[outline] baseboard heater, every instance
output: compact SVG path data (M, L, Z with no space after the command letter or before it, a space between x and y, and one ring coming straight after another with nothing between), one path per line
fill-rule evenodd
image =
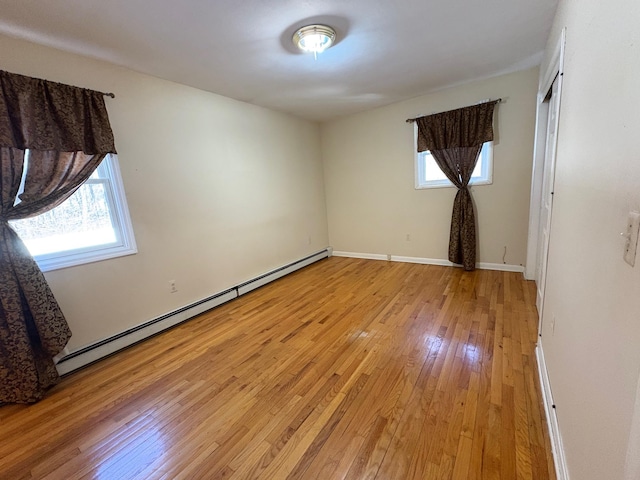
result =
M206 298L136 326L93 344L68 353L60 358L56 366L60 375L65 375L146 339L238 297L331 255L331 247L283 266Z

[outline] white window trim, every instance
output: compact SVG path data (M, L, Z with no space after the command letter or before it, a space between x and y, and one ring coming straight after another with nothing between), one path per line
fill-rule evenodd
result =
M415 145L417 145L417 125L414 129L414 168L415 189L419 190L437 188L456 188L449 179L437 180L432 180L422 183L420 179L425 178L425 163L423 159L425 152L417 152ZM469 185L489 185L493 183L493 141L484 143L481 155L485 156L482 166L481 174L480 178L470 180Z
M111 187L106 189L107 197L115 226L116 242L107 245L83 248L63 252L38 255L34 257L40 269L45 272L95 262L138 253L132 225L116 154L109 154L102 162L109 175L109 180L103 179L89 179L86 183L110 183Z

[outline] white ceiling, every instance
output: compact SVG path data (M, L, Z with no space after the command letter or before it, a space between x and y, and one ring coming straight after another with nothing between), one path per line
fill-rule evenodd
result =
M313 120L325 120L410 98L444 87L534 66L539 63L558 0L151 0L0 0L0 32L128 67L134 70ZM297 53L290 39L296 29L311 23L327 23L337 30L337 44L314 60L312 55Z

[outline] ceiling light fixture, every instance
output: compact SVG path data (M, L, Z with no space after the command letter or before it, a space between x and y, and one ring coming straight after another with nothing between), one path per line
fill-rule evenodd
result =
M293 34L293 43L301 50L305 52L311 52L314 54L314 58L317 58L317 54L321 53L333 45L336 37L336 33L334 29L325 25L316 24L306 26L299 29Z

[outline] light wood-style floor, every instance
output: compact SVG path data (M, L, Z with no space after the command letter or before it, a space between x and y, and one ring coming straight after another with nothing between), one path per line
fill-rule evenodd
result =
M466 479L555 479L535 366L536 317L534 283L524 281L521 274L490 271L465 272L453 268L333 257L315 264L65 378L42 402L31 406L11 405L0 407L0 478L5 479L313 479Z

